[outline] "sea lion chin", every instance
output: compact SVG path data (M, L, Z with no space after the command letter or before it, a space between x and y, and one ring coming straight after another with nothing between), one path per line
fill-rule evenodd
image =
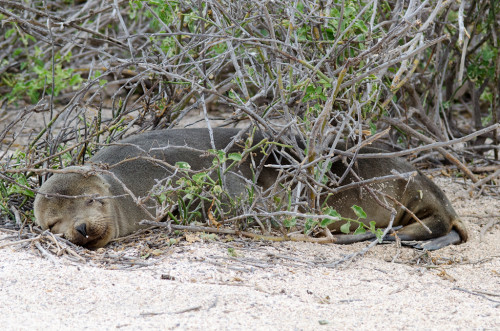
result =
M117 236L117 206L110 190L110 185L103 176L94 174L90 175L84 174L90 170L88 167L68 167L65 173L55 174L44 183L35 198L34 209L36 221L44 230L49 230L53 233L60 234L73 243L90 248L98 248L104 246L113 238Z

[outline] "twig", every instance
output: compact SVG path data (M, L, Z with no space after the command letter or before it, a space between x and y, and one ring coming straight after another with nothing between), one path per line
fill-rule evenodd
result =
M481 229L480 236L479 242L483 242L484 238L485 235L488 230L492 227L498 223L500 223L500 219L494 219L490 221ZM500 217L500 215L497 215L497 217Z
M39 241L41 238L41 236L38 236L34 238L31 238L15 241L2 244L0 244L0 248L21 244L37 241Z
M51 253L50 253L44 248L43 248L39 242L40 241L35 241L34 243L36 247L45 258L46 258L51 262L56 265L59 261L56 260Z
M357 257L361 257L368 251L379 243L379 239L377 239L373 241L363 249L359 251L352 254L350 254L343 258L335 262L323 265L324 267L333 268L334 268L341 264L345 262L352 261ZM392 227L396 214L397 214L395 210L392 210L391 214L391 218L388 226L384 231L382 235L382 238L386 236L392 229Z
M500 176L500 169L498 169L492 174L491 174L480 180L475 183L470 187L468 192L471 197L472 195L474 190L479 187L488 182Z
M496 303L495 307L499 307L500 305L500 301L491 299L486 295L493 295L491 294L486 292L479 291L473 290L469 290L462 288L458 287L454 287L451 289L461 291L474 295L479 296L489 301ZM497 294L493 294L495 296L500 296Z
M436 143L433 139L426 136L416 131L407 125L403 123L399 120L385 117L381 120L390 124L398 127L403 130L409 134L414 136L423 141L429 143ZM462 163L455 157L444 149L440 147L436 149L445 157L451 162L455 164L459 169L463 171L465 175L471 179L475 183L479 181L474 174ZM500 124L496 124L497 127Z

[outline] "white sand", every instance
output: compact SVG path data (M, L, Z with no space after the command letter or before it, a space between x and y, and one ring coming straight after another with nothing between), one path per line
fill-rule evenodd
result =
M0 248L0 329L5 330L97 329L101 330L172 329L208 330L277 329L331 330L336 329L500 329L500 224L493 226L479 242L479 233L486 224L500 217L500 201L498 197L483 196L478 199L469 198L462 186L447 179L438 179L469 228L471 237L469 242L430 253L437 265L433 268L424 267L430 260L421 261L421 266L388 262L399 252L394 244L376 246L360 259L339 268L324 268L323 262L333 262L368 245L363 243L348 246L322 245L307 243L268 243L244 241L182 242L149 261L155 265L133 270L111 270L96 266L71 262L65 258L56 258L56 264L39 256L38 251L16 246ZM408 262L422 252L402 247L397 261ZM456 288L493 294L480 296L462 291ZM228 247L236 248L237 258L229 256ZM0 232L0 245L5 242L6 233ZM172 280L162 279L162 274L176 278ZM449 265L441 263L448 260L453 262Z

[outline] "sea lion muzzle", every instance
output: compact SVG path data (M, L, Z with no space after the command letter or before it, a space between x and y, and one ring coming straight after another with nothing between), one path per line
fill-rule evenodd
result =
M75 227L75 230L83 236L87 238L88 238L87 230L86 228L86 224L84 223L81 224Z

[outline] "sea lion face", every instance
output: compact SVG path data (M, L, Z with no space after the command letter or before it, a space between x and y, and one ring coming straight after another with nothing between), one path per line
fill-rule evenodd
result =
M108 197L112 195L109 189L110 186L101 175L84 175L80 173L65 173L63 174L56 174L47 180L40 189L35 199L34 210L36 223L44 229L48 229L55 234L63 234L65 238L76 244L90 248L98 248L103 246L116 236L117 230L113 199L101 197Z

